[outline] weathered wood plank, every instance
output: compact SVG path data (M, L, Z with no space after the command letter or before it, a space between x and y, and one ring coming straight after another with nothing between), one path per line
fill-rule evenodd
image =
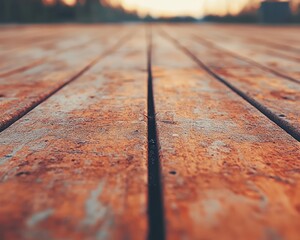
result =
M295 32L299 32L299 28L281 28L283 27L277 28L272 27L267 29L266 27L260 28L258 26L251 28L241 25L234 28L230 28L218 26L217 25L214 32L212 28L210 31L213 32L221 37L234 36L238 38L242 38L246 42L250 44L255 44L259 46L263 46L283 53L287 53L295 56L299 56L300 49L299 44L299 34L291 37L291 33ZM276 31L278 32L276 35Z
M228 54L232 55L237 58L244 60L261 68L264 70L269 71L279 76L289 80L300 84L300 69L299 65L300 61L300 58L281 53L268 49L263 46L258 46L241 42L237 39L229 41L221 41L220 39L210 38L209 34L205 33L205 39L201 36L196 36L195 39L203 44L220 51L227 51Z
M292 134L296 138L300 139L300 106L297 101L300 99L300 85L277 76L267 71L265 71L252 64L236 58L224 51L214 49L208 46L195 41L189 34L185 35L183 34L184 28L183 31L169 31L171 36L175 36L175 39L179 39L179 34L182 36L179 42L204 64L208 69L222 79L226 81L243 94L243 98L248 98L248 101L254 104L259 109L279 124Z
M220 40L217 40L225 43L226 42L239 44L243 44L247 45L247 49L249 48L254 50L255 48L260 53L264 53L273 57L280 57L291 61L298 62L300 61L299 55L295 52L289 52L282 50L282 49L271 46L270 45L261 43L262 42L252 41L249 37L233 36L234 35L228 33L220 34L217 36L214 32L213 35L215 35ZM286 40L284 42L294 46L298 46L300 45L300 41ZM211 35L212 31L210 31L207 35ZM273 38L277 39L277 36Z
M29 29L17 28L11 33L3 32L1 30L0 37L0 43L1 41L0 50L0 54L16 49L21 49L31 47L36 47L40 45L40 44L44 44L59 37L66 36L69 34L70 30L68 27L63 28L50 26L39 28L35 28L33 27Z
M78 30L83 34L93 29L106 28L106 27L111 28L114 26L96 25L98 26L92 25L78 25L60 24L58 25L29 25L26 27L17 26L15 27L10 26L5 29L1 28L0 38L1 44L2 42L1 48L11 46L22 43L29 43L33 48L33 42L35 46L36 45L43 44L43 42L52 39L59 37L67 36L71 36L77 33L78 38Z
M147 129L145 116L147 97L146 44L144 31L136 31L134 38L99 63L82 76L48 99L20 120L0 134L0 180L0 239L9 239L146 239L147 231Z
M155 102L160 149L160 157L162 168L167 239L297 239L300 225L299 205L300 201L300 178L298 169L300 168L300 144L288 134L233 92L201 69L188 57L173 46L167 41L155 35L152 60ZM201 56L206 59L211 59L203 50Z
M229 30L225 27L224 29L220 26L218 26L216 30L214 27L210 27L206 26L205 29L206 30L210 33L217 35L222 35L222 37L231 38L233 37L239 39L239 38L249 42L249 38L253 37L258 36L263 39L268 40L275 40L284 44L291 44L297 46L300 42L300 36L292 36L290 33L299 31L299 27L298 29L290 30L288 29L284 32L285 28L277 29L263 27L263 28L256 27L248 29L250 28L248 27L240 28L236 26L235 30L233 29ZM263 46L264 44L260 43L260 44L256 43L254 44ZM281 50L275 48L274 50L276 50L280 51ZM268 48L268 44L264 46Z
M75 51L68 51L58 55L54 58L47 61L45 63L18 74L15 74L9 77L0 78L1 111L0 118L0 130L4 129L16 120L60 88L81 74L98 60L120 44L119 43L124 40L124 35L126 36L130 33L130 29L124 31L119 31L115 36L106 35L97 42L78 49Z
M235 24L231 25L229 24L223 25L217 24L213 24L211 25L204 25L203 27L207 29L208 30L218 32L218 31L226 33L224 34L225 36L227 32L228 34L232 34L235 36L259 36L260 38L267 39L273 38L277 39L282 42L290 40L292 41L299 42L299 35L300 37L299 30L299 26L296 25L292 26L293 25L272 26L252 24L253 25Z
M37 44L35 39L34 41L34 45L22 42L18 43L13 42L14 49L11 50L6 53L0 55L0 77L8 76L8 75L25 70L31 67L35 66L44 62L50 57L55 57L56 55L66 51L74 50L76 48L82 48L86 43L86 45L90 44L94 41L98 40L107 35L111 35L115 32L113 27L109 28L96 28L92 29L80 29L75 30L66 28L66 32L69 34L60 34L56 33L51 35L57 36L45 42ZM115 30L119 30L121 28L116 27ZM82 34L82 36L78 36L78 32Z
M299 62L300 60L299 55L282 51L271 46L262 44L258 44L250 40L249 37L256 35L250 31L249 36L243 36L235 35L231 32L221 31L214 31L210 28L203 28L205 29L200 28L202 33L200 35L199 31L195 32L197 30L199 30L199 28L194 27L190 29L194 34L200 36L201 38L205 38L205 40L209 40L219 44L225 47L228 45L228 47L234 47L235 44L240 45L244 45L245 49L246 50L250 49L256 51L260 54L264 53L268 57L272 56L279 57L295 62ZM290 44L298 46L300 45L300 40L293 39L295 40L280 40ZM285 35L282 31L280 37L276 35L275 36L271 35L269 36L270 33L264 33L264 35L276 39L280 39L281 35ZM248 31L247 27L246 29L240 29L240 31Z

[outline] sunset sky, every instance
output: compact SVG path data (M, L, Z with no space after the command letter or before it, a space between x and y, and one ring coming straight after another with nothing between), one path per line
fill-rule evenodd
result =
M108 0L114 4L120 4L129 10L137 10L141 15L145 15L148 13L154 16L161 16L188 15L196 17L201 17L206 13L219 14L221 15L227 13L228 11L233 14L238 12L244 7L246 3L249 3L249 0ZM260 0L252 0L252 2L257 2Z
M186 16L201 17L207 14L223 15L228 13L233 14L239 13L242 8L246 5L250 3L254 5L258 5L262 0L101 0L107 2L114 6L119 5L123 6L126 10L135 10L142 16L149 14L155 17L168 16ZM300 3L300 0L290 0L292 4L291 5L294 10ZM62 0L68 5L74 5L77 0ZM51 2L55 0L43 0L46 2ZM279 1L288 1L286 0L276 0Z
M187 15L197 17L201 17L208 13L222 15L228 13L234 14L239 12L247 3L251 2L256 3L261 0L105 0L113 5L122 5L125 9L130 10L137 10L140 15L145 15L149 14L155 17L162 16L180 16ZM73 5L77 0L62 0L69 5ZM44 0L47 1L52 1L50 0Z

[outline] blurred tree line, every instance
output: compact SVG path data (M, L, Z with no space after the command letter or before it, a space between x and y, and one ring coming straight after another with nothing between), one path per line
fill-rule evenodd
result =
M211 15L207 15L204 19L205 21L220 22L229 22L250 23L258 22L258 6L250 4L247 4L242 10L239 14L235 15L228 13L224 16Z
M139 20L138 15L134 12L126 12L121 6L117 7L111 7L103 1L95 0L78 0L75 5L70 6L66 4L61 0L54 0L50 1L44 0L0 0L0 22L5 23L31 23L54 22L106 22L129 21Z
M238 14L234 15L230 14L229 12L224 16L211 15L211 14L204 17L205 22L206 21L217 22L221 22L236 23L234 22L243 23L252 23L259 22L260 17L259 14L260 0L248 0L248 2L244 7ZM290 0L290 5L293 13L292 17L291 22L298 23L300 23L300 0ZM278 0L265 0L268 1L272 1L276 2Z
M142 18L140 18L136 12L129 12L120 6L111 6L104 0L76 0L76 4L69 6L62 0L0 0L0 23L30 23L79 22L84 22L88 23L95 22L110 22L131 21L166 22L190 22L198 20L191 17L156 18L149 16ZM258 11L260 0L249 0L249 2L239 14L232 15L228 12L226 16L209 15L204 18L205 21L224 22L230 22L251 23L259 21ZM300 22L300 0L290 0L294 11L293 22Z

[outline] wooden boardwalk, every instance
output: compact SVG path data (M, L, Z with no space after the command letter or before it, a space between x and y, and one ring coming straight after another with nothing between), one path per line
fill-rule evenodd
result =
M282 239L295 240L300 239L300 29L296 26L284 27L228 25L192 25L96 25L22 26L0 27L0 240L96 239L207 240L257 239L276 240Z

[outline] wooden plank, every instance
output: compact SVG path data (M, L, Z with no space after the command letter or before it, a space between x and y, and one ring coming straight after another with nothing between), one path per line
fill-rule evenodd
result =
M136 29L133 39L99 63L82 76L51 97L13 125L0 134L0 180L0 239L137 239L146 239L147 231L147 128L145 119L147 98L146 43L144 32Z
M105 27L105 25L100 25L95 26L91 25L62 24L56 25L49 24L45 25L29 25L26 27L17 26L15 27L9 26L6 30L2 29L0 35L0 41L5 45L0 47L6 47L15 45L17 43L28 43L32 46L33 40L35 44L39 44L50 39L61 36L67 36L75 32L80 29L82 30L82 34L90 30L88 29L94 29L100 27ZM111 25L107 27L112 27Z
M241 40L245 44L254 45L254 47L256 47L260 49L260 52L264 52L272 56L277 56L290 60L299 62L299 55L297 52L293 51L285 51L284 49L275 47L266 43L259 41L254 40L252 39L245 38L241 39L238 40ZM299 46L299 43L295 44L292 45L296 46Z
M29 37L27 36L32 36L33 33L44 32L48 32L50 31L59 29L62 25L46 24L40 24L36 25L32 24L24 25L14 24L16 25L7 24L3 24L5 25L1 25L0 30L1 28L1 33L3 33L0 38L2 40L8 39L21 38L22 36ZM45 26L46 27L47 25L48 29L46 30Z
M98 40L104 35L111 35L114 31L113 27L108 29L104 28L100 28L100 32L97 28L87 30L81 29L73 30L71 35L69 32L68 36L63 36L59 35L55 38L41 44L36 44L36 40L34 46L22 42L20 43L14 43L15 49L12 50L0 56L0 77L8 76L17 72L25 70L31 67L35 66L44 62L50 57L54 57L59 54L65 51L69 51L75 48L80 48L86 45L90 44L94 41ZM80 32L84 35L78 36L78 32Z
M33 47L55 39L60 36L67 35L69 31L68 27L64 29L63 28L55 27L48 25L50 26L35 28L33 27L26 31L26 29L15 29L14 32L9 33L5 32L1 32L0 37L1 46L0 47L0 54L10 51L14 49L20 49L28 47ZM32 44L34 41L34 45Z
M254 45L250 44L246 44L242 42L238 41L224 41L220 42L221 39L210 39L206 32L205 38L198 36L195 37L195 39L205 45L218 51L227 51L228 54L257 66L262 69L273 73L278 76L300 84L300 67L299 69L300 58L294 57L289 55L283 54L267 49L263 46L258 47Z
M121 30L115 36L106 35L96 43L90 44L75 51L69 51L58 55L54 58L41 65L35 67L24 72L5 78L0 78L1 111L0 118L0 130L4 129L33 108L52 94L63 86L76 78L105 55L106 55L120 43L120 40L123 41L124 35L128 35L131 29L127 29L123 34Z
M300 163L300 144L288 134L233 92L218 81L212 78L188 57L165 40L155 34L152 59L155 103L160 149L160 160L162 167L164 207L167 239L250 239L297 239L299 234L300 220L299 208L300 200L300 179L299 175ZM202 58L210 59L206 52L202 52Z
M211 30L215 32L221 32L226 33L233 34L233 36L258 36L263 39L267 40L268 39L272 39L274 38L282 43L290 41L299 43L299 26L294 25L276 26L259 25L255 24L248 25L242 24L234 24L232 25L228 24L224 25L216 24L211 25L204 25L205 28Z
M293 29L286 28L288 29L280 28L276 30L282 34L278 34L274 35L276 29L272 28L264 28L259 32L259 28L254 28L251 32L250 29L244 26L240 26L232 29L222 28L221 26L217 26L216 30L210 29L214 32L223 36L228 36L232 35L239 38L243 38L247 43L261 45L271 49L275 49L284 53L287 53L295 56L299 56L300 49L299 44L299 36L293 38L289 34L294 31L297 32L299 31L299 28ZM283 38L284 35L289 35L288 39ZM292 40L293 44L290 44Z
M237 36L232 34L231 32L229 33L225 31L223 33L219 31L214 31L213 32L211 28L204 28L204 31L201 27L201 30L203 34L199 35L199 31L195 32L195 28L194 28L190 30L194 32L194 33L202 38L205 37L205 40L209 40L218 43L222 42L222 46L226 47L228 44L228 48L236 44L237 45L244 45L245 49L244 50L252 49L250 50L257 51L259 55L260 54L265 54L266 57L274 57L279 58L279 57L285 61L284 59L289 60L293 62L300 62L300 57L296 54L292 54L282 51L280 51L280 49L273 48L267 45L259 44L248 39L248 37ZM296 40L289 40L290 41L287 41L293 45L300 45L300 40L296 42ZM277 35L273 37L277 39ZM249 29L244 29L244 31L245 31ZM269 33L268 33L264 35L269 35ZM282 36L285 33L281 33Z
M85 26L75 25L76 26L70 25L60 25L54 28L50 25L45 26L41 29L31 32L29 36L26 36L26 32L23 33L24 30L15 30L23 34L21 36L9 38L5 40L6 39L1 39L1 36L5 35L4 33L0 33L1 48L0 54L11 51L15 49L19 49L23 51L25 49L40 48L44 49L51 43L59 45L63 44L57 39L64 40L76 40L76 38L85 38L102 31L105 29L112 29L115 27L110 25Z
M185 35L183 34L184 28L183 31L169 31L174 38L173 40L179 39L179 34L181 37L179 43L185 46L186 50L196 58L201 61L201 63L209 72L217 77L223 82L230 87L253 105L278 124L297 139L300 139L300 108L298 101L300 98L300 85L277 76L269 72L263 70L254 65L236 58L223 51L214 49L194 41L189 34Z

